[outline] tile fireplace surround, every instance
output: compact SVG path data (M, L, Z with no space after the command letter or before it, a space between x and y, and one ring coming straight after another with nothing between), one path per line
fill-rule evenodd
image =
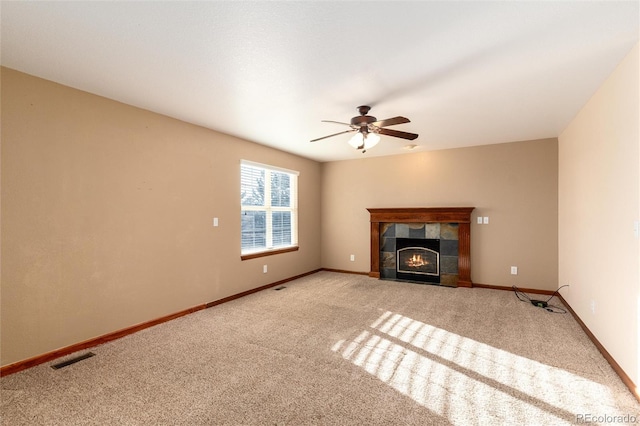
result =
M475 207L423 207L421 208L369 208L371 229L370 235L371 245L371 262L369 276L380 278L380 230L382 225L393 223L449 223L458 225L458 278L457 287L472 287L470 261L470 233L471 213Z

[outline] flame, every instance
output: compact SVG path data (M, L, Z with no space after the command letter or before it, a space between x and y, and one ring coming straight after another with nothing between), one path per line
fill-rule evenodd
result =
M422 255L418 254L413 254L411 258L407 259L408 260L404 263L408 266L411 267L419 267L424 266L429 264L429 260L423 259Z

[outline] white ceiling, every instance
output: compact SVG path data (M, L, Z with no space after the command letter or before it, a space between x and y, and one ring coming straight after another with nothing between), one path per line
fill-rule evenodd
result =
M419 134L417 150L430 150L554 137L560 133L639 39L639 1L548 2L425 2L374 1L358 2L241 1L189 2L2 2L1 7L1 65L86 91L320 161L327 161L404 153L405 140L384 136L379 145L363 154L347 145L348 134L313 143L308 141L349 128L320 120L350 121L361 104L372 105L371 114L381 119L402 115L412 122L389 128Z

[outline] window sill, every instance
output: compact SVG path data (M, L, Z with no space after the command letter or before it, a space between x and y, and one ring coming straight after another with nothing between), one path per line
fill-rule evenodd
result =
M268 250L247 254L241 255L241 260L247 260L257 258L274 255L284 253L291 252L300 250L298 246L289 247L278 249L274 249Z

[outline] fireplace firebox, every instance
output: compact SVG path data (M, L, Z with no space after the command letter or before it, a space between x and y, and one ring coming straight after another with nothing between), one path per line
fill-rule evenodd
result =
M440 283L440 240L436 239L396 238L396 279L405 280L433 283Z

